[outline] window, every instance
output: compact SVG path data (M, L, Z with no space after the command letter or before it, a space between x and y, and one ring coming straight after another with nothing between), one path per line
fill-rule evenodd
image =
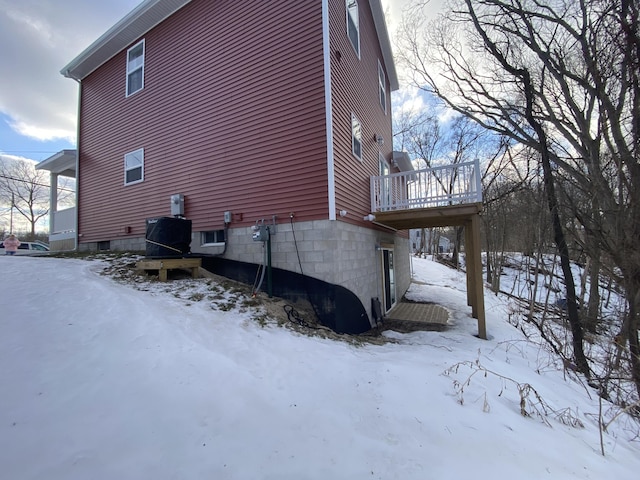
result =
M142 182L144 178L144 149L139 149L124 155L124 165L125 175L124 184L127 185Z
M347 32L348 36L357 55L360 56L359 31L359 24L358 5L357 0L346 0L347 24Z
M352 152L358 159L362 160L362 131L360 122L356 116L352 113Z
M127 55L127 86L126 95L128 96L133 94L144 88L144 45L145 47L144 39L128 50Z
M386 78L384 70L379 60L378 61L378 66L379 88L379 98L380 104L385 114L387 113L386 98Z
M216 244L225 243L225 230L215 230L213 231L207 231L201 232L201 246Z

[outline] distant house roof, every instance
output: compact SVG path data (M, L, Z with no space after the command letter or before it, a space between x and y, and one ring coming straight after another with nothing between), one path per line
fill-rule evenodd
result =
M70 149L66 150L63 150L36 164L35 168L39 170L45 170L60 175L75 178L76 174L76 155L77 151L74 149Z
M107 31L62 69L60 73L66 77L80 81L170 16L189 3L192 0L145 0ZM372 11L377 34L380 44L392 92L399 88L392 52L382 8L380 0L369 0Z
M413 165L411 161L407 152L401 151L392 151L392 157L393 163L397 166L399 170L404 172L409 171L413 171L414 169Z

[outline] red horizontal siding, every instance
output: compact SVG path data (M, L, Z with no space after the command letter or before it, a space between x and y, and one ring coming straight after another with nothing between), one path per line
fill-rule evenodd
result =
M344 0L330 0L331 19L330 32L331 46L332 100L334 148L336 207L351 212L344 220L353 223L371 226L371 222L363 222L362 218L370 212L370 177L379 174L379 151L388 161L391 157L392 141L390 90L388 79L386 84L387 104L387 114L379 104L378 77L378 60L384 65L382 54L378 40L369 3L365 0L359 0L360 48L360 59L357 55L347 35L346 28L346 8ZM362 162L353 155L351 144L351 116L353 112L358 118L362 127ZM384 146L379 146L374 139L375 134L382 135L385 141Z
M327 218L326 128L324 100L321 1L301 7L297 0L270 1L267 8L257 8L254 2L195 0L145 35L145 89L125 99L126 52L122 52L83 81L82 89L79 181L81 242L112 239L129 226L134 237L144 234L144 218L169 214L169 196L177 192L185 195L185 215L193 221L194 230L221 228L224 210L243 213L244 225L272 215L287 216L292 210L300 220ZM124 187L123 155L138 148L145 148L144 182Z

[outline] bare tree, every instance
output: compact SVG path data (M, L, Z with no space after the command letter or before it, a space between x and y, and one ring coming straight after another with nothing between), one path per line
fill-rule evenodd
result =
M486 128L500 133L539 152L547 191L547 199L564 270L568 270L568 254L556 188L558 172L571 179L598 202L578 206L574 213L584 232L621 273L628 309L622 332L629 345L632 376L640 396L640 346L638 336L640 309L640 251L636 248L640 230L640 75L639 3L631 0L549 0L462 0L428 29L419 11L425 4L420 1L403 25L401 58L414 74L415 84L437 95L455 110L473 119ZM586 374L590 371L582 353L582 326L577 311L572 276L567 273L565 279L575 358L578 368Z
M49 214L49 178L45 171L35 170L33 163L26 160L0 157L0 199L3 204L10 206L12 214L14 212L25 220L29 226L31 238L35 238L36 225L38 221Z
M442 103L432 102L429 108L418 111L401 111L395 116L394 129L394 148L407 151L417 164L418 168L431 168L442 165L454 165L478 159L487 159L486 168L491 165L495 155L497 136L489 134L464 115L456 115L447 122L441 121L441 115L447 110ZM455 228L452 256L452 263L457 266L459 262L459 254L462 240L463 226ZM445 178L440 176L435 171L431 174L444 192L453 192L456 175ZM433 240L438 236L432 231L427 237ZM422 231L422 239L426 238Z

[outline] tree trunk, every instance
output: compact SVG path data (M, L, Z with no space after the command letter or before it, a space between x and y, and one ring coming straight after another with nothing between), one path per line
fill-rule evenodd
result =
M599 250L593 254L589 274L590 287L589 288L589 298L587 306L587 312L585 322L585 326L588 331L595 333L599 324L600 302L599 278L601 266L600 254Z
M572 271L569 250L559 213L559 208L551 165L551 156L548 146L548 142L545 130L541 124L535 117L533 108L535 95L529 71L525 69L516 69L510 67L513 73L522 78L526 104L526 119L535 132L539 141L539 149L543 171L543 178L548 207L550 212L555 242L559 253L566 290L568 319L572 334L573 355L577 370L584 374L588 378L590 378L590 368L583 347L583 331L577 307L575 283Z
M455 227L455 238L453 251L452 256L452 262L457 269L459 265L459 252L462 240L462 236L464 231L464 227Z
M634 383L637 391L638 397L640 397L640 344L638 336L638 330L640 326L639 318L640 316L640 278L635 278L634 282L627 282L626 289L627 299L629 306L628 318L626 320L626 330L624 333L629 342L630 358L630 362L632 377Z

